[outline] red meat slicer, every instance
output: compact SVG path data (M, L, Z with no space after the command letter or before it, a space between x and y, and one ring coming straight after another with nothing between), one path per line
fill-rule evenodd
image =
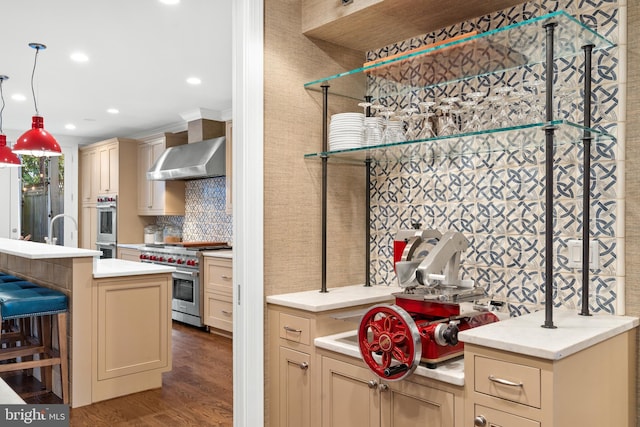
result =
M461 252L467 249L469 243L460 232L446 232L443 236L435 230L414 230L402 230L394 243L394 249L402 251L402 255L394 258L397 277L403 292L394 294L396 300L394 305L375 305L363 317L358 328L358 342L364 361L375 374L386 380L401 380L410 375L422 361L429 368L436 368L436 364L463 355L463 343L458 342L457 336L459 331L498 321L498 317L489 311L489 306L478 305L477 301L485 297L485 292L470 281L461 281L458 276ZM405 245L399 244L406 238Z

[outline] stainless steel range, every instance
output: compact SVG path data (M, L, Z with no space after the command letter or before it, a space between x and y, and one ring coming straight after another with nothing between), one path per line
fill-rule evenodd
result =
M175 245L153 246L146 246L142 248L140 258L141 262L160 264L175 267L176 271L172 273L173 281L172 319L199 327L203 327L203 292L200 280L201 274L200 266L202 257L201 252L206 251L232 248L220 245L213 246L184 247Z

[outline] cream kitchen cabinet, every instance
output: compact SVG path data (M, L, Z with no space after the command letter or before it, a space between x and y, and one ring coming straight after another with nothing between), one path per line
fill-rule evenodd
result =
M322 350L322 427L390 427L416 425L427 427L451 427L462 426L463 388L422 378L415 375L406 380L395 382L383 382L367 368L362 361Z
M117 193L119 185L119 145L118 141L114 139L114 140L98 147L97 152L97 156L99 168L98 183L98 190L99 194Z
M357 323L345 320L345 315L353 311L364 310L366 306L360 305L339 309L314 312L268 303L268 340L269 410L269 425L283 427L321 427L321 408L320 404L322 379L321 374L322 357L317 353L313 340L317 337L352 330L357 327Z
M171 314L172 280L170 273L162 273L100 278L94 279L90 291L93 317L88 319L92 333L91 354L85 356L91 359L91 402L94 402L162 386L162 373L170 371L172 366L171 343Z
M580 426L607 426L626 427L635 426L635 406L628 398L634 395L635 361L634 356L636 330L632 329L563 358L555 360L529 356L468 343L465 343L465 370L466 426L553 427Z
M138 200L137 209L139 215L184 215L185 185L184 181L151 181L147 179L146 173L165 150L170 147L187 143L187 137L186 133L175 134L171 133L166 133L145 139L138 143L138 151L137 156L138 160L137 171Z
M117 258L130 261L139 262L140 260L141 251L136 249L130 248L123 248L119 247L118 249L117 247Z
M204 286L204 316L203 323L210 327L211 332L218 333L229 336L233 330L233 280L232 259L212 256L204 256L203 278Z
M124 138L113 138L105 141L81 147L79 151L79 191L80 197L79 216L79 227L80 231L79 242L80 246L87 249L96 249L95 242L97 234L97 213L95 208L98 195L117 196L117 235L118 243L140 243L143 238L143 227L149 223L148 219L138 216L135 208L138 196L136 175L137 161L137 149L138 141Z
M97 212L95 204L89 204L83 205L80 209L80 226L79 247L87 249L96 249L97 231Z
M84 204L91 203L95 203L99 193L98 188L98 179L97 175L94 171L98 170L99 166L97 160L97 150L94 148L90 149L80 149L79 175L79 179L81 191L81 198L80 203Z

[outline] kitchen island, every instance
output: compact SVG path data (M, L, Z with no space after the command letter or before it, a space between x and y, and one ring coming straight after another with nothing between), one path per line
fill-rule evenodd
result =
M162 373L171 370L171 319L172 267L111 259L99 260L100 251L49 245L32 242L0 238L0 271L15 275L40 285L61 291L68 296L70 310L68 331L71 407L77 407L115 397L161 386ZM60 391L59 374L54 375L54 390Z

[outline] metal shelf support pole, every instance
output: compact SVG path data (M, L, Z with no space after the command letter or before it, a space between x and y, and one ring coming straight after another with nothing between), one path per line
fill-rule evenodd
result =
M365 287L371 287L370 273L371 271L370 241L371 233L370 234L371 225L370 212L371 204L370 193L371 175L370 177L371 169L371 160L368 155L365 164L365 171L366 175L365 182L366 187L365 192L365 247ZM369 105L366 109L365 116L368 117L371 115L371 110ZM372 99L372 96L368 95L364 97L366 102L371 103Z
M545 177L546 175L545 233L545 321L542 327L551 329L556 328L553 323L553 200L554 186L553 173L554 127L549 125L545 129ZM546 32L546 121L549 122L553 121L553 80L554 72L553 67L554 30L557 25L555 22L550 22L544 25Z
M321 217L322 227L322 261L321 288L320 292L324 293L328 292L327 287L327 175L327 167L328 157L324 154L322 157L322 213ZM322 132L322 152L324 153L328 151L328 93L329 85L323 83L322 87L323 101Z
M582 302L580 315L586 316L590 316L589 309L589 270L590 250L589 246L590 232L590 207L591 201L590 197L591 163L591 155L592 137L590 132L585 129L583 139L583 223L582 246ZM584 128L591 128L591 88L592 78L591 76L593 43L582 47L584 51Z

